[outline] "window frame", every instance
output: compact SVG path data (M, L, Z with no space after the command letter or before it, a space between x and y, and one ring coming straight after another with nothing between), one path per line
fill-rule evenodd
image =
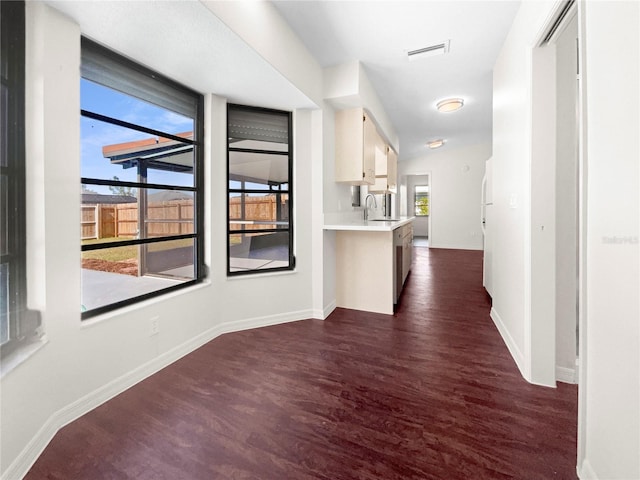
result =
M96 55L104 60L104 74L112 79L122 72L127 79L140 80L141 85L135 84L136 92L123 81L123 88L115 88L111 85L101 85L137 98L141 98L140 93L144 94L145 86L149 85L156 90L152 95L159 96L166 92L194 98L195 106L193 140L118 119L80 108L81 117L89 118L113 125L176 141L182 144L193 146L194 164L194 183L191 187L166 184L113 180L85 177L80 178L81 185L95 185L119 187L128 187L147 190L159 189L192 192L194 199L194 232L190 234L169 235L81 245L81 252L136 245L145 245L183 239L194 239L194 278L181 283L82 312L80 316L83 320L151 298L188 287L201 282L206 278L207 268L205 264L204 245L204 101L203 95L165 76L143 66L121 55L82 36L81 40L83 62L87 56L91 75L100 74L100 66L91 56ZM143 100L169 110L167 106L143 98ZM90 81L96 81L83 73L81 77Z
M6 178L6 211L2 208L1 219L2 228L6 227L6 251L1 253L0 263L7 266L7 315L5 319L7 330L7 338L1 347L1 354L3 358L37 336L41 321L39 312L28 309L27 305L26 218L26 160L25 105L26 78L25 67L26 26L25 4L23 1L1 2L2 70L0 78L6 97L2 96L2 116L6 115L2 122L6 128L2 133L2 144L6 149L1 154L6 163L0 161L1 176Z
M293 166L294 162L293 147L293 114L289 111L230 103L227 103L227 154L226 171L227 233L226 237L227 251L227 276L230 277L270 273L282 271L291 271L295 269L296 263L294 248L294 189ZM229 114L232 109L249 112L268 113L287 116L288 141L286 152L282 151L263 149L233 148L230 143L231 131L229 124ZM231 193L248 194L264 194L273 192L284 193L288 194L288 229L278 228L254 230L247 229L231 230L230 203L230 197ZM288 156L288 187L286 191L269 189L231 188L230 164L231 152L258 153ZM231 271L231 235L249 233L278 233L288 231L288 244L289 248L288 265L279 267Z
M419 217L428 217L430 214L430 201L429 203L430 195L430 185L414 185L414 216ZM427 205L427 209L428 213L426 214L418 214L416 211L418 207L418 197L426 197L428 201ZM425 187L429 190L426 193L420 194L417 191L418 187Z

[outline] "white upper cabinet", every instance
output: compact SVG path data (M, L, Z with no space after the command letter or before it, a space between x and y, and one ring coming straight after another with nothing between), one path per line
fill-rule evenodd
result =
M375 153L375 172L376 176L386 176L388 168L387 159L387 155L388 147L381 136L376 132Z
M374 184L369 188L369 192L374 193L397 193L397 155L393 149L384 143L384 154L376 155L376 176Z
M388 166L387 173L387 180L388 190L393 193L397 193L397 163L398 159L397 154L393 148L389 147L387 157Z
M374 123L370 116L360 107L337 111L335 121L335 137L336 141L335 152L335 182L346 182L354 185L373 184L375 180L376 146L379 136Z

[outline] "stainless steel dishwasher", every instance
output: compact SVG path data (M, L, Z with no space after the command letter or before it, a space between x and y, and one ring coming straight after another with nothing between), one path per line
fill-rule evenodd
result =
M403 287L403 248L404 244L403 231L403 227L400 227L393 230L393 250L394 254L393 271L394 276L393 287L393 292L394 304L397 304Z

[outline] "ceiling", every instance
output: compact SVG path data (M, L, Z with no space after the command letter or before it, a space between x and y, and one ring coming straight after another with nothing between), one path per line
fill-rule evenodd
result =
M490 142L492 133L492 68L521 2L514 0L492 1L459 1L455 0L435 1L308 1L274 0L274 5L323 68L355 60L361 62L398 134L400 145L399 160L406 160L426 156L433 152ZM440 43L450 39L450 52L444 55L408 60L407 51ZM463 109L452 113L438 113L434 107L438 100L458 96L466 100ZM425 142L442 138L446 144L438 150L428 150Z
M83 35L164 75L202 93L212 92L233 102L281 109L314 108L315 104L297 89L281 74L206 7L201 1L124 1L46 0L46 3L75 21L80 27Z

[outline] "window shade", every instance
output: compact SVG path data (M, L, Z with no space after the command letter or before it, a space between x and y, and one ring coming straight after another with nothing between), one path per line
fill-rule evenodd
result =
M289 141L288 137L289 125L289 116L281 112L277 114L266 112L243 110L239 107L228 110L228 126L229 138L233 140L255 140L287 144Z
M111 51L94 42L82 37L82 54L81 73L82 77L94 82L186 116L195 118L197 114L197 101L192 94L179 91L185 87L165 77L162 81L158 80L158 75L135 63L114 55Z

